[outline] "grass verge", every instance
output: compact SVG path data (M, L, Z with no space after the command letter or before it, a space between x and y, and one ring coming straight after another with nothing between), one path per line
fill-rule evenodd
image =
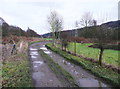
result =
M85 44L87 43L82 44L80 43L76 43L76 48L77 48L76 52L79 56L80 55L90 58L97 60L98 60L100 51L98 48L95 48L87 47L93 44L91 43L89 43ZM114 66L119 67L120 66L119 63L120 65L119 59L118 61L120 51L117 50L105 49L103 55L103 60L102 61L107 64L110 64ZM68 48L66 48L70 51L74 52L74 43L70 42Z
M52 40L52 38L41 38L44 40Z
M29 42L28 44L29 46L35 43L38 43L42 41L32 41L34 42Z
M56 75L58 79L62 82L64 86L69 87L78 87L75 82L74 78L65 70L56 63L54 62L52 58L43 52L43 50L39 50L39 52L44 59L47 63L50 68Z
M50 44L47 44L46 47L59 54L62 56L66 59L74 63L75 64L82 66L83 68L88 70L97 76L104 79L105 80L107 80L105 81L113 85L114 86L120 86L119 83L120 85L120 74L117 73L110 69L104 68L98 65L98 63L93 63L89 61L79 57L71 55L72 54L69 54L66 52L54 47Z
M14 56L17 57L17 58L9 60L6 60L3 65L2 72L3 81L2 83L2 87L33 87L31 76L30 71L30 65L28 61L28 57L27 52L25 53L21 53Z

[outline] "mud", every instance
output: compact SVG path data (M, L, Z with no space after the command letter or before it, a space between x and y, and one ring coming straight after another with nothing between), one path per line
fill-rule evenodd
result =
M56 76L50 69L47 64L46 64L41 56L38 52L38 50L42 45L42 43L38 43L31 45L29 48L29 55L31 63L32 74L32 78L34 83L34 85L36 88L41 87L63 87L63 86Z
M74 64L68 61L67 61L62 57L54 52L50 51L52 50L47 50L47 53L51 53L49 54L48 54L52 59L66 70L74 77L77 82L77 86L78 85L81 87L100 87L100 88L104 87L102 88L106 87L108 89L112 89L108 87L112 87L110 85L105 82L101 79L96 77L96 76L85 70L81 67Z
M103 80L99 78L87 71L81 67L74 64L66 60L62 57L54 52L51 52L53 51L47 49L45 46L46 42L42 42L40 43L36 43L30 46L29 54L31 63L32 64L31 69L32 67L32 77L34 81L35 85L35 87L64 87L61 82L60 82L56 76L50 69L46 63L43 59L38 52L39 49L41 49L47 54L57 63L73 76L77 83L80 87L97 87L101 88L101 89L106 87L107 89L111 89L111 87L113 87L108 84Z

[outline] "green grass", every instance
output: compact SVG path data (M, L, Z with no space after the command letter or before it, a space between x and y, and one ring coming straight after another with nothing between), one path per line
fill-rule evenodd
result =
M43 52L43 50L39 50L39 52L44 59L44 61L45 59L47 63L50 68L56 75L58 79L62 82L64 86L69 87L78 87L76 84L74 79L66 70L59 66L59 64L55 63L52 58Z
M2 87L2 82L1 84L2 80L2 61L0 59L0 87Z
M23 54L19 54L16 56L23 58L19 60L11 60L13 59L4 62L2 70L2 75L3 79L2 86L5 87L31 87L33 86L31 76L30 69L30 65L28 61L27 52L25 54L21 53Z
M33 45L31 44L42 42L40 41L32 41L34 42L29 42L28 45Z
M44 40L52 40L52 38L41 38Z
M85 44L76 43L76 49L77 49L76 53L83 56L90 58L92 58L98 60L100 50L96 48L91 48L87 46L92 45L92 43L86 43L88 44L83 43ZM118 64L120 64L118 61L118 55L120 52L120 51L115 50L105 49L103 55L103 62L105 62L107 64L111 64L118 67ZM67 49L70 51L74 52L74 43L70 43Z
M110 69L105 68L98 65L98 63L94 63L79 57L71 55L72 54L69 54L66 52L52 46L51 44L47 44L46 47L50 49L64 57L65 59L74 63L81 66L87 70L88 70L97 76L102 78L108 82L109 83L114 85L112 86L119 86L120 78L120 74L117 73Z

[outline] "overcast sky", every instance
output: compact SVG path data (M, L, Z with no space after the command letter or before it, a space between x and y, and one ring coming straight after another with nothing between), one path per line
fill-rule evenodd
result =
M64 29L70 29L75 27L75 21L78 20L78 21L80 20L82 15L86 12L89 12L94 15L93 16L98 22L99 24L104 22L118 20L118 1L120 0L0 0L0 17L2 17L8 24L18 26L22 28L23 30L27 30L28 27L32 29L38 33L39 34L43 34L50 31L48 30L49 28L47 21L47 17L50 13L50 11L55 11L63 17L64 25Z

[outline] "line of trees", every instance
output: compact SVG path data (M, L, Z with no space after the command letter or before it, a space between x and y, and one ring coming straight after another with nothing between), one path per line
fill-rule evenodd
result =
M104 50L106 45L114 41L116 41L120 40L119 38L118 40L118 35L119 31L118 28L114 29L112 28L108 28L107 25L97 25L97 21L93 19L92 15L88 12L84 14L81 19L79 23L81 26L84 26L83 30L80 31L79 35L80 37L91 38L93 40L94 44L97 44L99 49L100 49L99 58L98 57L99 63L102 67L102 58Z
M75 37L79 37L77 36L81 37L90 38L93 40L94 44L97 44L100 50L99 56L98 60L99 58L99 63L102 67L102 58L104 50L105 48L103 47L109 43L111 43L111 41L114 42L112 41L120 40L120 39L118 39L119 29L119 28L114 29L114 30L109 28L105 25L97 25L97 21L93 18L90 12L86 12L88 13L84 13L80 21L76 21L75 24L76 27L78 28L80 26L84 27L81 29L83 30L78 31L78 29L75 30ZM53 43L54 46L58 39L62 40L61 41L62 49L65 48L65 51L68 45L68 42L70 39L68 35L68 34L65 33L61 35L60 34L63 28L63 21L61 17L56 13L58 12L53 11L55 12L51 12L49 17L48 18L48 22L50 26L50 29L52 33ZM76 40L74 40L74 52L76 55L76 48L77 50L76 44Z

